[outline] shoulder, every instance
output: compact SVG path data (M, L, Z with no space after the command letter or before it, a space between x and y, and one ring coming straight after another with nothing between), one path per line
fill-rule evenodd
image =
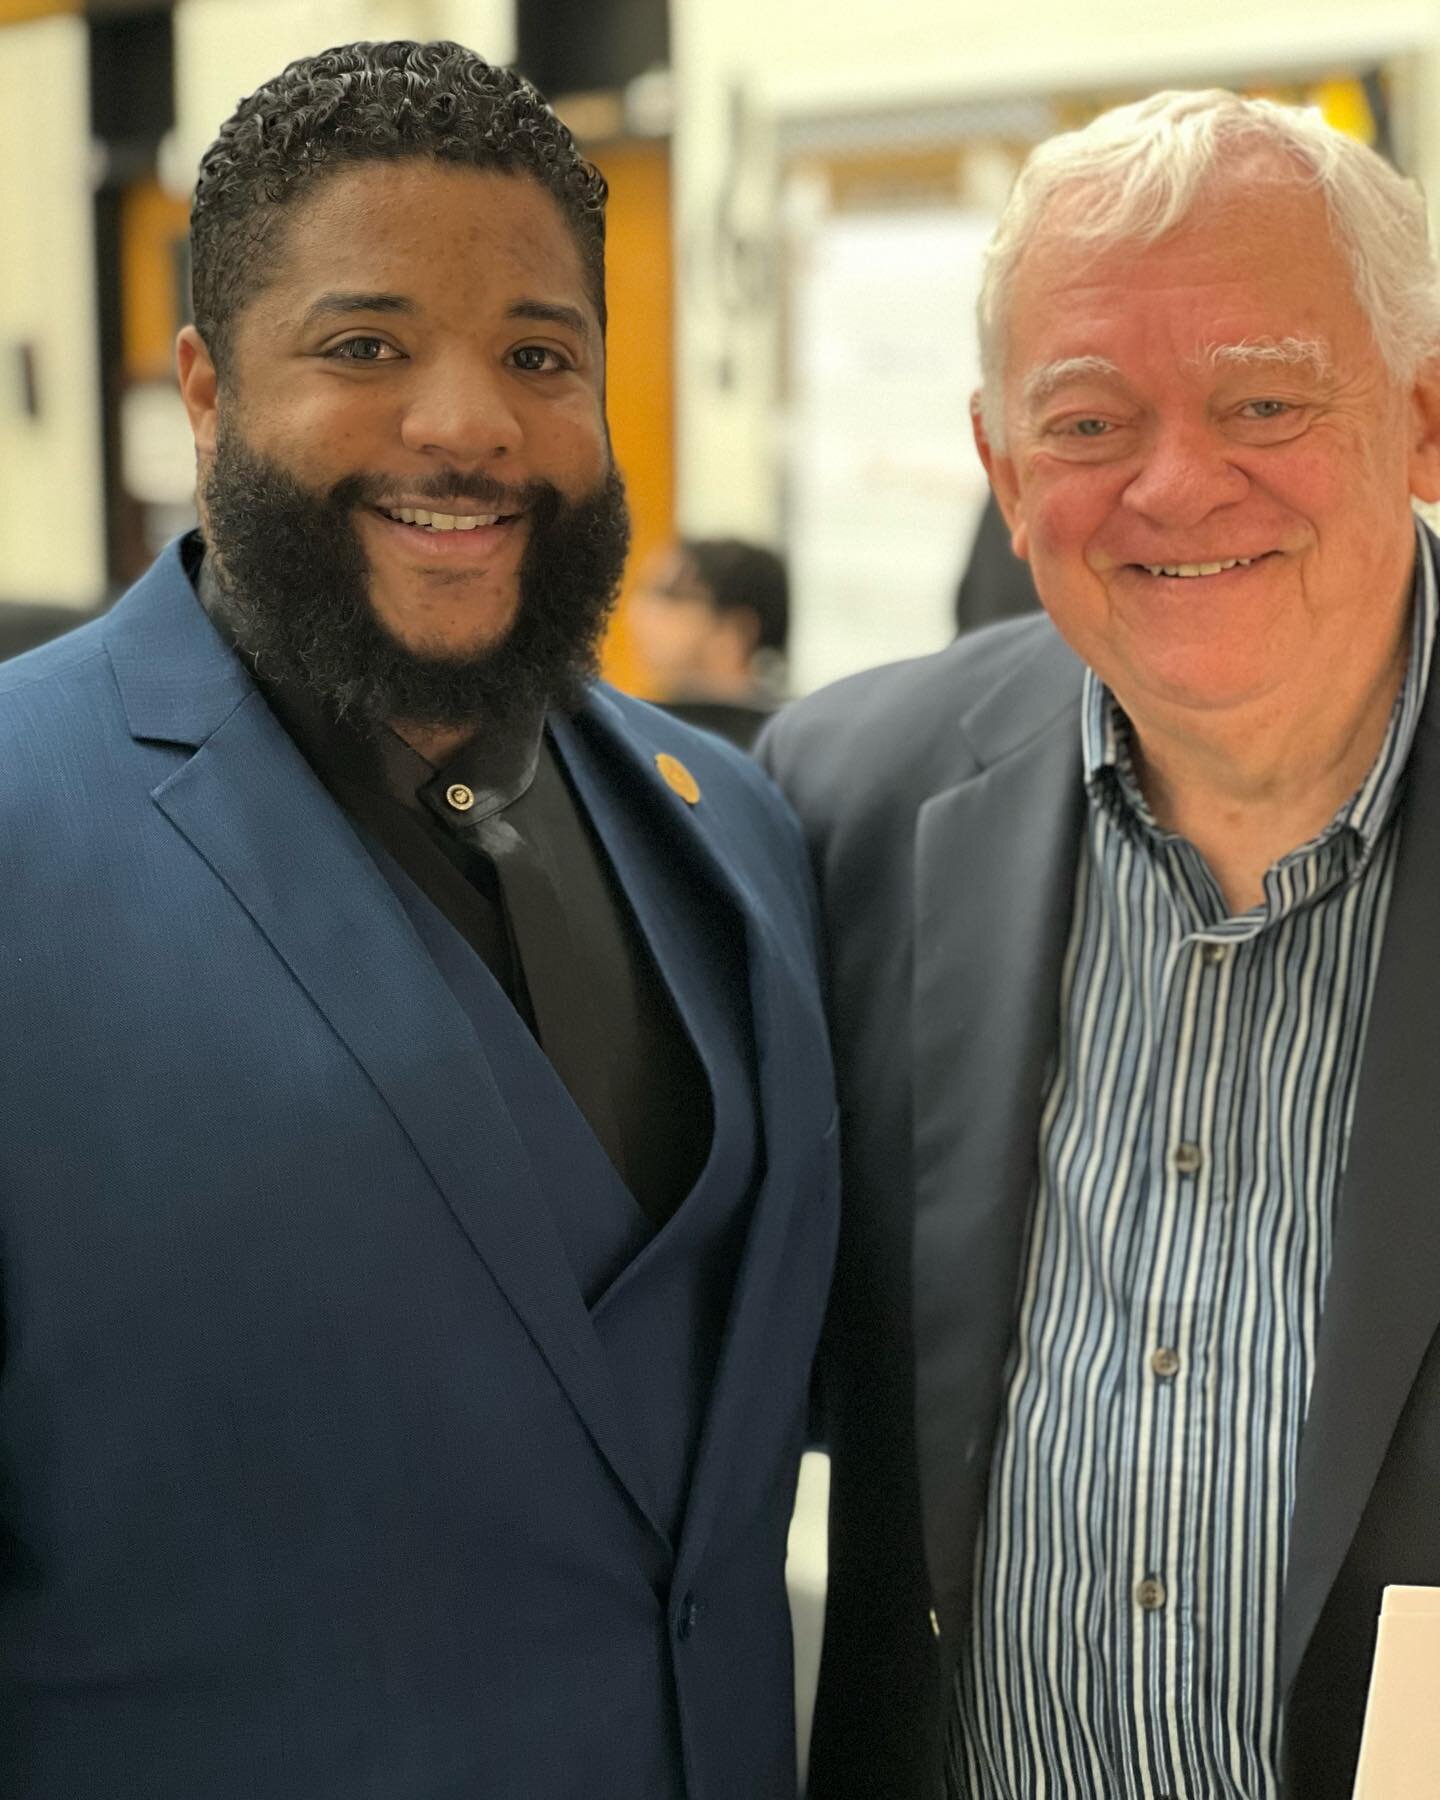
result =
M775 784L752 758L716 735L688 725L671 714L601 683L593 688L585 714L624 743L631 757L654 774L658 758L674 758L693 779L700 795L693 808L693 820L734 878L763 903L799 909L808 918L812 907L808 866L798 820Z
M592 691L592 711L613 728L618 728L637 750L652 761L661 756L672 757L694 776L704 795L723 814L748 819L768 819L783 830L792 824L789 810L773 783L750 756L717 735L687 723L666 711L601 683Z
M844 679L784 709L763 735L757 754L809 826L820 816L846 812L875 795L887 802L910 799L916 803L984 766L997 695L1004 697L1004 735L1024 734L1026 712L1053 715L1055 697L1079 692L1080 665L1043 614L1003 622L965 636L936 654L876 668Z
M105 619L94 621L0 665L0 742L14 743L17 738L37 747L52 739L83 742L94 736L114 699L114 685L104 641Z

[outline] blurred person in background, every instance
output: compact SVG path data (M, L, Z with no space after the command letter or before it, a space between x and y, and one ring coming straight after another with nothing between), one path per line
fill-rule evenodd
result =
M1040 603L1027 562L1015 554L1006 520L992 491L987 497L955 596L954 616L956 635L1040 610Z
M453 44L352 44L296 63L241 104L203 160L192 215L195 322L179 338L180 385L197 444L201 530L174 544L104 620L7 666L1 678L3 910L0 1196L6 1337L0 1420L0 1792L29 1800L439 1800L442 1795L645 1800L794 1794L793 1680L783 1565L812 1358L835 1238L834 1104L814 966L811 895L796 823L748 759L593 680L629 534L604 413L604 182L528 84Z
M674 714L748 749L782 697L789 622L788 578L784 562L774 551L736 539L683 539L653 555L642 568L629 604L628 617L633 645L657 686L659 703Z
M1042 145L1028 161L994 235L982 287L978 448L1049 616L993 627L939 654L840 682L781 716L760 751L800 810L820 878L841 1094L846 1209L821 1381L833 1470L829 1611L811 1767L813 1800L1132 1795L1350 1800L1383 1588L1440 1584L1440 1228L1430 1130L1440 1049L1440 709L1433 666L1439 545L1412 508L1440 496L1440 295L1421 193L1375 155L1308 114L1212 92L1161 95Z

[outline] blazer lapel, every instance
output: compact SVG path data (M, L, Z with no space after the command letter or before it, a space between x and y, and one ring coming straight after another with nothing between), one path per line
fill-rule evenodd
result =
M963 723L981 766L970 778L924 803L917 822L914 1009L915 1175L914 1311L917 1425L926 1544L934 1591L950 1635L961 1629L1015 1304L1030 1206L1043 1084L1056 1039L1061 964L1068 932L1084 808L1078 716L1079 668L1068 653L1050 644L1041 669L1030 660ZM1012 683L1032 688L1018 713Z
M199 747L152 793L155 803L226 886L371 1079L403 1128L446 1202L556 1377L604 1458L659 1535L647 1477L632 1443L578 1287L479 1040L373 860L196 603L177 561L167 588L119 619L108 644L135 737Z
M765 1374L758 1350L768 1336L765 1321L779 1316L786 1296L775 1291L794 1211L822 1173L816 1160L833 1098L818 998L804 991L755 895L739 885L707 829L704 799L691 808L656 774L651 746L631 736L620 718L595 702L577 722L556 721L554 737L632 905L660 970L683 1013L694 944L654 879L656 840L667 841L725 896L744 926L765 1160L763 1190L752 1219L692 1480L685 1524L680 1575L698 1562L709 1536L719 1484L712 1477L742 1435L755 1379ZM640 788L634 808L617 808L614 796L621 781Z
M1440 1066L1440 961L1433 952L1436 895L1440 893L1440 695L1433 677L1406 773L1397 865L1366 1038L1354 1122L1339 1206L1329 1281L1321 1317L1309 1409L1300 1447L1282 1623L1281 1691L1289 1693L1320 1613L1353 1539L1422 1359L1440 1324L1440 1211L1423 1122L1434 1106L1435 1075Z
M656 843L669 845L672 857L691 858L703 880L718 888L744 928L764 1127L769 1157L791 1144L804 1123L796 1117L796 1071L788 1061L800 1036L808 1052L811 1038L803 1031L801 982L754 893L738 881L725 855L710 835L703 797L693 808L672 791L656 772L649 745L632 739L617 716L613 724L596 703L577 721L553 721L554 738L623 886L660 969L690 1028L686 994L697 945L655 881ZM617 807L616 792L622 781L635 795L634 807ZM817 1002L810 1020L814 1036L824 1043ZM817 1115L824 1111L825 1084L815 1082ZM829 1118L819 1117L816 1129L823 1129Z

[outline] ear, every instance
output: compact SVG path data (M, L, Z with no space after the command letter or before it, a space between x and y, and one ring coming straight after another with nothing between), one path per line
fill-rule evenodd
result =
M189 420L197 451L203 457L213 456L218 424L218 377L207 347L194 326L187 324L179 333L176 345L177 376L181 395Z
M995 447L991 441L982 417L979 392L972 397L971 407L972 426L976 447L1002 514L1011 533L1011 546L1017 556L1028 561L1028 534L1025 525L1016 466L1013 458Z
M728 617L744 661L748 664L759 649L761 626L759 613L746 605L729 612Z
M1440 501L1440 356L1423 364L1413 383L1410 396L1410 432L1408 464L1410 489L1413 496L1429 503Z

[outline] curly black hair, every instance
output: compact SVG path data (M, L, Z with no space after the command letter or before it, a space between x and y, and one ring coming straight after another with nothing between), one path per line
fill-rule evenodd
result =
M264 287L276 253L269 240L282 211L336 168L367 161L420 158L531 177L556 199L574 235L603 331L606 182L600 172L580 154L571 135L530 82L452 42L393 41L343 45L293 62L240 103L201 160L190 218L192 308L196 326L219 372L227 370L234 320Z

